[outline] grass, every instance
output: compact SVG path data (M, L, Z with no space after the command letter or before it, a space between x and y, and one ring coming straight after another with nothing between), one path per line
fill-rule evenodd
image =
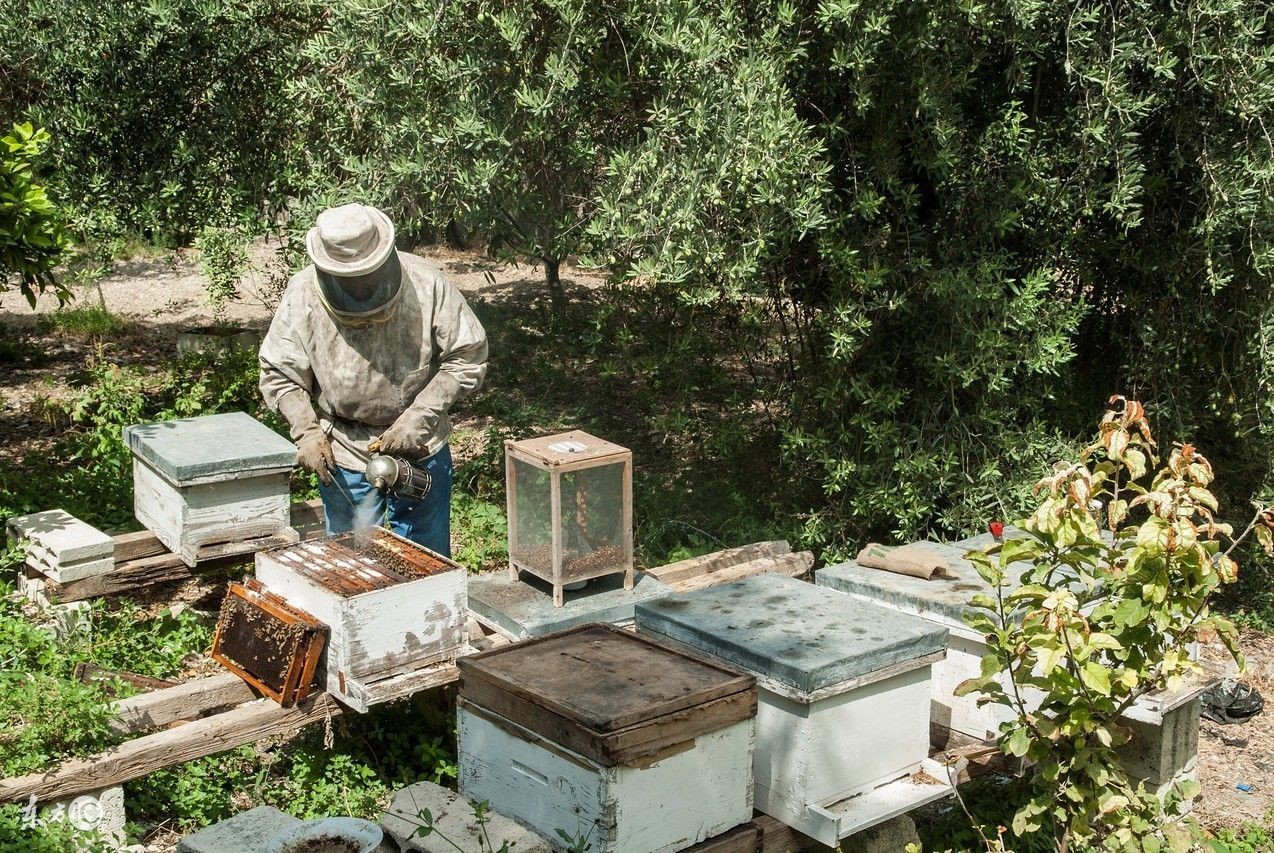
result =
M127 322L100 305L59 310L40 317L40 328L47 332L57 332L74 337L96 340L118 336L128 328Z

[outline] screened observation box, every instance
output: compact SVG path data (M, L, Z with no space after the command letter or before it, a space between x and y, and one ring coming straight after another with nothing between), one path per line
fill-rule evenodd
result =
M506 485L509 526L510 576L516 580L523 571L552 584L555 607L564 605L563 586L623 572L625 590L634 588L632 522L632 453L627 449L578 430L556 435L520 441L506 441Z

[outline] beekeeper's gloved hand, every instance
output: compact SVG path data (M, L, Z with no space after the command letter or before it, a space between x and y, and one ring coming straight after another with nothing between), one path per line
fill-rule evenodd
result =
M332 483L332 472L336 467L330 441L322 430L307 393L297 390L285 394L279 401L279 412L288 423L291 435L298 448L298 463L304 468L316 474L326 486Z
M390 425L380 437L378 451L383 454L419 458L426 450L420 444L422 436L427 435L429 423L425 414L410 407Z

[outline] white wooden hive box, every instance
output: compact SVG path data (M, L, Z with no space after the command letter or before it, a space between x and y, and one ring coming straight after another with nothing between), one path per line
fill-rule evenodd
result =
M912 779L929 756L931 667L945 655L948 633L945 628L785 576L769 574L638 604L635 617L639 631L706 653L753 674L758 679L758 732L754 769L757 808L832 847L840 838L892 816L888 813L857 815L849 822L827 814L830 807L892 783L912 807L950 792L946 784L917 784Z
M327 691L357 711L364 711L374 702L372 684L437 663L452 660L467 650L467 571L458 564L385 529L374 528L361 536L349 533L257 552L255 577L268 589L327 625L330 631L324 665Z
M945 558L956 578L927 580L868 567L849 561L816 571L816 584L845 593L863 602L922 617L951 631L950 647L946 658L934 664L933 722L978 739L997 739L1001 723L1014 718L1010 709L996 704L977 705L978 693L957 697L954 690L961 682L981 676L981 660L989 651L984 639L963 621L964 614L976 611L969 602L975 594L995 595L992 587L983 580L967 557L970 551L990 548L996 542L988 533L950 544L918 543ZM1169 713L1193 699L1217 679L1204 677L1192 681L1174 694L1143 696L1125 715L1125 723L1132 727L1135 739L1120 750L1122 760L1135 779L1145 779L1149 787L1164 792L1174 780L1192 777L1197 743L1197 719L1185 720L1182 712ZM1038 689L1026 687L1021 690L1028 711L1037 711L1043 696ZM1016 588L1028 564L1015 562L1009 588ZM1030 535L1014 527L1005 527L1004 538L1018 538ZM1007 676L1000 680L1008 688Z
M255 549L250 541L290 531L288 475L296 460L296 446L244 412L237 412L125 427L124 437L133 454L134 514L167 547L193 568L202 546L244 543L243 548L223 547L219 554L244 553Z
M669 853L687 848L750 820L753 812L751 775L757 693L751 676L614 627L594 623L461 659L458 720L460 792L472 800L487 800L495 811L512 817L560 846L559 829L574 837L587 836L592 850L602 853Z

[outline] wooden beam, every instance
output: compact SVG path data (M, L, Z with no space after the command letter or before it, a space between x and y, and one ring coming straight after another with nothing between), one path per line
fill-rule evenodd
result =
M740 564L668 584L675 590L681 592L692 591L767 573L781 574L794 577L806 574L813 565L814 559L810 551L772 557L763 557Z
M241 679L230 672L192 680L167 688L122 699L113 703L118 718L111 723L112 729L121 734L132 734L144 730L160 728L175 722L198 717L213 711L255 700L258 695Z
M788 826L775 818L758 812L752 823L758 826L761 831L761 850L765 853L812 853L833 850L813 839Z
M772 541L752 544L720 551L645 570L647 574L667 583L684 580L764 557L775 557L791 552L790 545L785 541Z
M0 802L23 801L34 795L40 800L58 799L136 779L157 770L248 744L269 736L291 734L310 723L342 713L341 705L324 692L311 702L285 709L267 699L259 699L218 715L140 737L89 758L67 760L49 771L0 780Z

